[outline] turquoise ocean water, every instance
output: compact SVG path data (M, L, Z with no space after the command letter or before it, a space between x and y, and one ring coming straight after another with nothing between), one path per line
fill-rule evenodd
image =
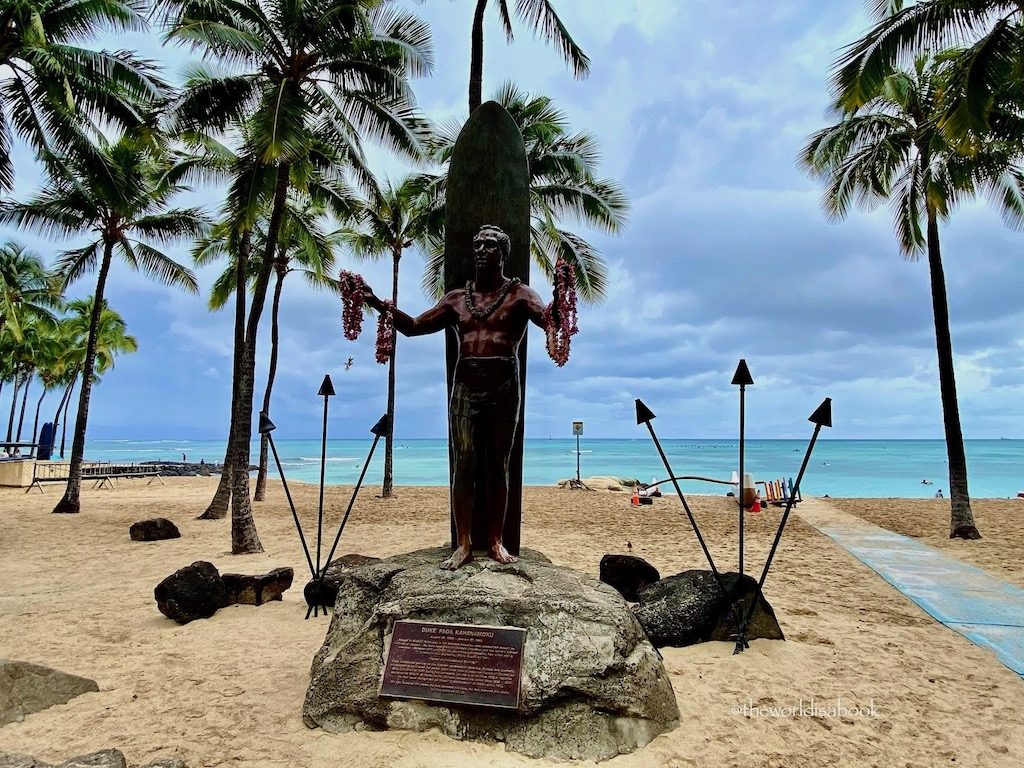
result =
M816 445L801 488L809 496L931 498L940 487L948 495L948 472L943 440L820 440ZM974 497L1012 497L1024 488L1024 440L967 440L970 491ZM645 482L668 477L650 438L639 439L583 439L580 446L581 477L604 475L638 478ZM93 440L87 444L86 459L123 463L162 460L199 462L220 462L224 456L223 441L162 440ZM675 474L699 476L728 480L739 462L737 441L665 439L661 440ZM447 440L402 440L396 442L394 469L397 485L446 485L448 481ZM524 454L524 482L528 485L550 485L576 474L576 442L571 439L526 439ZM807 445L805 440L748 440L745 453L745 469L759 480L796 476ZM371 440L327 440L326 483L349 484L356 482L370 447ZM283 439L275 441L288 481L319 482L321 446L319 439L307 440ZM365 482L379 485L383 472L383 441L379 442ZM724 493L724 486L688 480L682 486L685 493ZM258 459L258 441L253 442L252 461ZM271 477L278 477L271 456Z

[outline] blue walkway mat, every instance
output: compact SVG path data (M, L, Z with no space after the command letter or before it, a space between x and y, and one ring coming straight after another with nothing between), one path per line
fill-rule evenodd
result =
M934 548L913 539L858 520L856 526L844 527L820 525L816 527L843 547L936 619L980 646L992 650L1003 664L1024 677L1024 590L994 577L985 571L945 555Z

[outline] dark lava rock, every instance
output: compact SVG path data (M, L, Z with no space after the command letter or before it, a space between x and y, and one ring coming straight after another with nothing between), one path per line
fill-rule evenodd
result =
M265 574L259 575L249 575L226 573L222 575L226 593L224 606L237 604L252 605L261 605L266 602L282 600L283 592L290 588L293 581L294 573L292 568L285 567L275 569Z
M745 574L741 582L738 573L720 573L727 594L723 594L710 570L689 570L642 588L638 592L639 604L635 609L637 618L655 647L681 647L710 640L730 640L736 631L733 606L742 611L744 617L756 592L757 581ZM761 596L746 631L746 639L785 639L772 608Z
M605 554L600 561L600 580L616 589L626 600L634 602L638 601L637 593L640 588L656 582L660 579L660 575L656 568L643 559L632 555L612 554Z
M345 575L354 569L362 566L381 562L380 558L351 553L335 558L325 567L323 580L313 579L304 586L304 595L308 606L318 605L333 608L336 600L340 584Z
M133 541L153 541L180 538L180 532L172 521L164 518L156 518L133 523L130 528L130 536Z
M224 603L227 591L223 580L213 563L198 561L181 569L164 579L154 590L158 608L164 615L181 624L185 624L196 619L211 617Z

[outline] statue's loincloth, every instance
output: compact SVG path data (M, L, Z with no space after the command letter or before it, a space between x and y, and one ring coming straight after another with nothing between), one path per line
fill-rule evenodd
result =
M455 370L449 412L451 419L461 418L476 421L480 419L517 423L519 414L520 402L520 388L517 356L505 357L459 357Z

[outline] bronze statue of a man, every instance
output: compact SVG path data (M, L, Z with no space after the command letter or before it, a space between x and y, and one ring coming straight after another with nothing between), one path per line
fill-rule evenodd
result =
M484 492L486 501L489 556L501 564L517 561L501 542L507 503L509 459L518 422L520 400L518 349L529 321L544 329L544 307L537 293L519 280L504 276L504 261L511 251L509 237L497 226L483 225L473 240L475 279L463 289L449 292L434 307L414 318L393 307L394 329L406 336L419 336L454 327L459 337L459 352L449 406L451 453L453 460L451 499L458 547L440 567L455 570L473 559L471 537L475 490ZM371 291L365 301L380 312L387 309L382 301ZM484 489L474 489L474 477L485 477ZM482 462L483 472L478 472L477 462Z

